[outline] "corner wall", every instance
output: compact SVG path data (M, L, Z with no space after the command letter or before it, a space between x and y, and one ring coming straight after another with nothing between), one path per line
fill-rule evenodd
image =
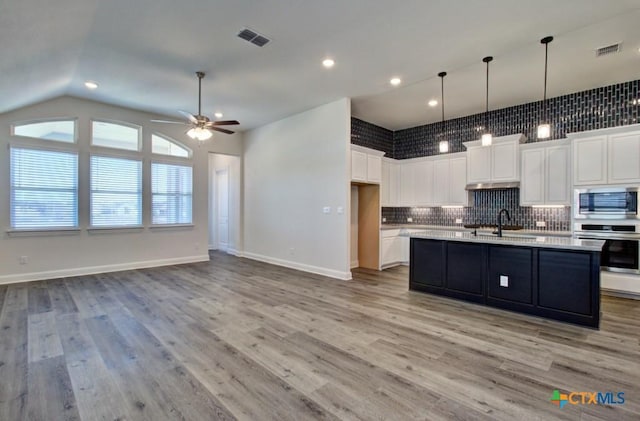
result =
M351 120L350 99L345 98L293 116L245 133L244 168L244 256L254 259L342 279L351 279L349 253L350 207L350 128ZM323 207L331 207L330 214L323 213ZM337 213L337 207L342 207L342 213Z

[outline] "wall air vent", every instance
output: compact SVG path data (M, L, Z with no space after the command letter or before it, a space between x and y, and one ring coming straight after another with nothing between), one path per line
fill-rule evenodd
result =
M620 52L621 50L621 43L617 43L611 45L599 48L596 51L596 57L600 57L611 54Z
M254 31L247 28L244 28L236 35L240 38L260 47L262 47L267 44L270 40L264 36Z

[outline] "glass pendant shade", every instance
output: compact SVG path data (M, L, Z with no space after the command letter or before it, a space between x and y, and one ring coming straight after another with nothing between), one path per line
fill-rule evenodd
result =
M442 153L447 153L449 150L449 142L445 140L439 142L439 152Z
M187 133L187 134L190 138L195 139L202 141L210 139L213 135L211 131L207 129L199 127L194 127L196 128L191 128Z
M490 133L484 133L481 138L481 142L482 146L490 146L492 143L492 134Z
M551 124L546 123L538 125L537 130L537 138L540 139L546 139L550 137L550 125Z

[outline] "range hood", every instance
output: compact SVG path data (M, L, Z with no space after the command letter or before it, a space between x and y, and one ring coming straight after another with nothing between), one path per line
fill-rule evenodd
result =
M465 190L471 191L480 190L497 189L501 189L520 188L520 182L488 182L486 183L475 183L466 185Z

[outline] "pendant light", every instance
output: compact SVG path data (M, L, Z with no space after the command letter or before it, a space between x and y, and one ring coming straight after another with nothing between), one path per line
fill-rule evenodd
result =
M445 72L441 72L437 75L441 78L441 99L442 121L442 129L444 132L444 123L445 119L444 108L444 77L448 74ZM449 150L449 143L446 139L439 142L439 153L447 153Z
M547 86L548 53L548 44L553 41L553 36L548 36L543 38L540 42L545 45L545 59L544 82L544 92L542 105L543 109L543 122L537 126L537 139L546 139L550 137L550 124L549 124L546 100Z
M488 129L488 106L489 84L489 63L493 60L493 56L487 56L482 60L486 65L486 99L485 122L485 132L481 138L481 142L482 146L490 146L492 143L492 135Z

